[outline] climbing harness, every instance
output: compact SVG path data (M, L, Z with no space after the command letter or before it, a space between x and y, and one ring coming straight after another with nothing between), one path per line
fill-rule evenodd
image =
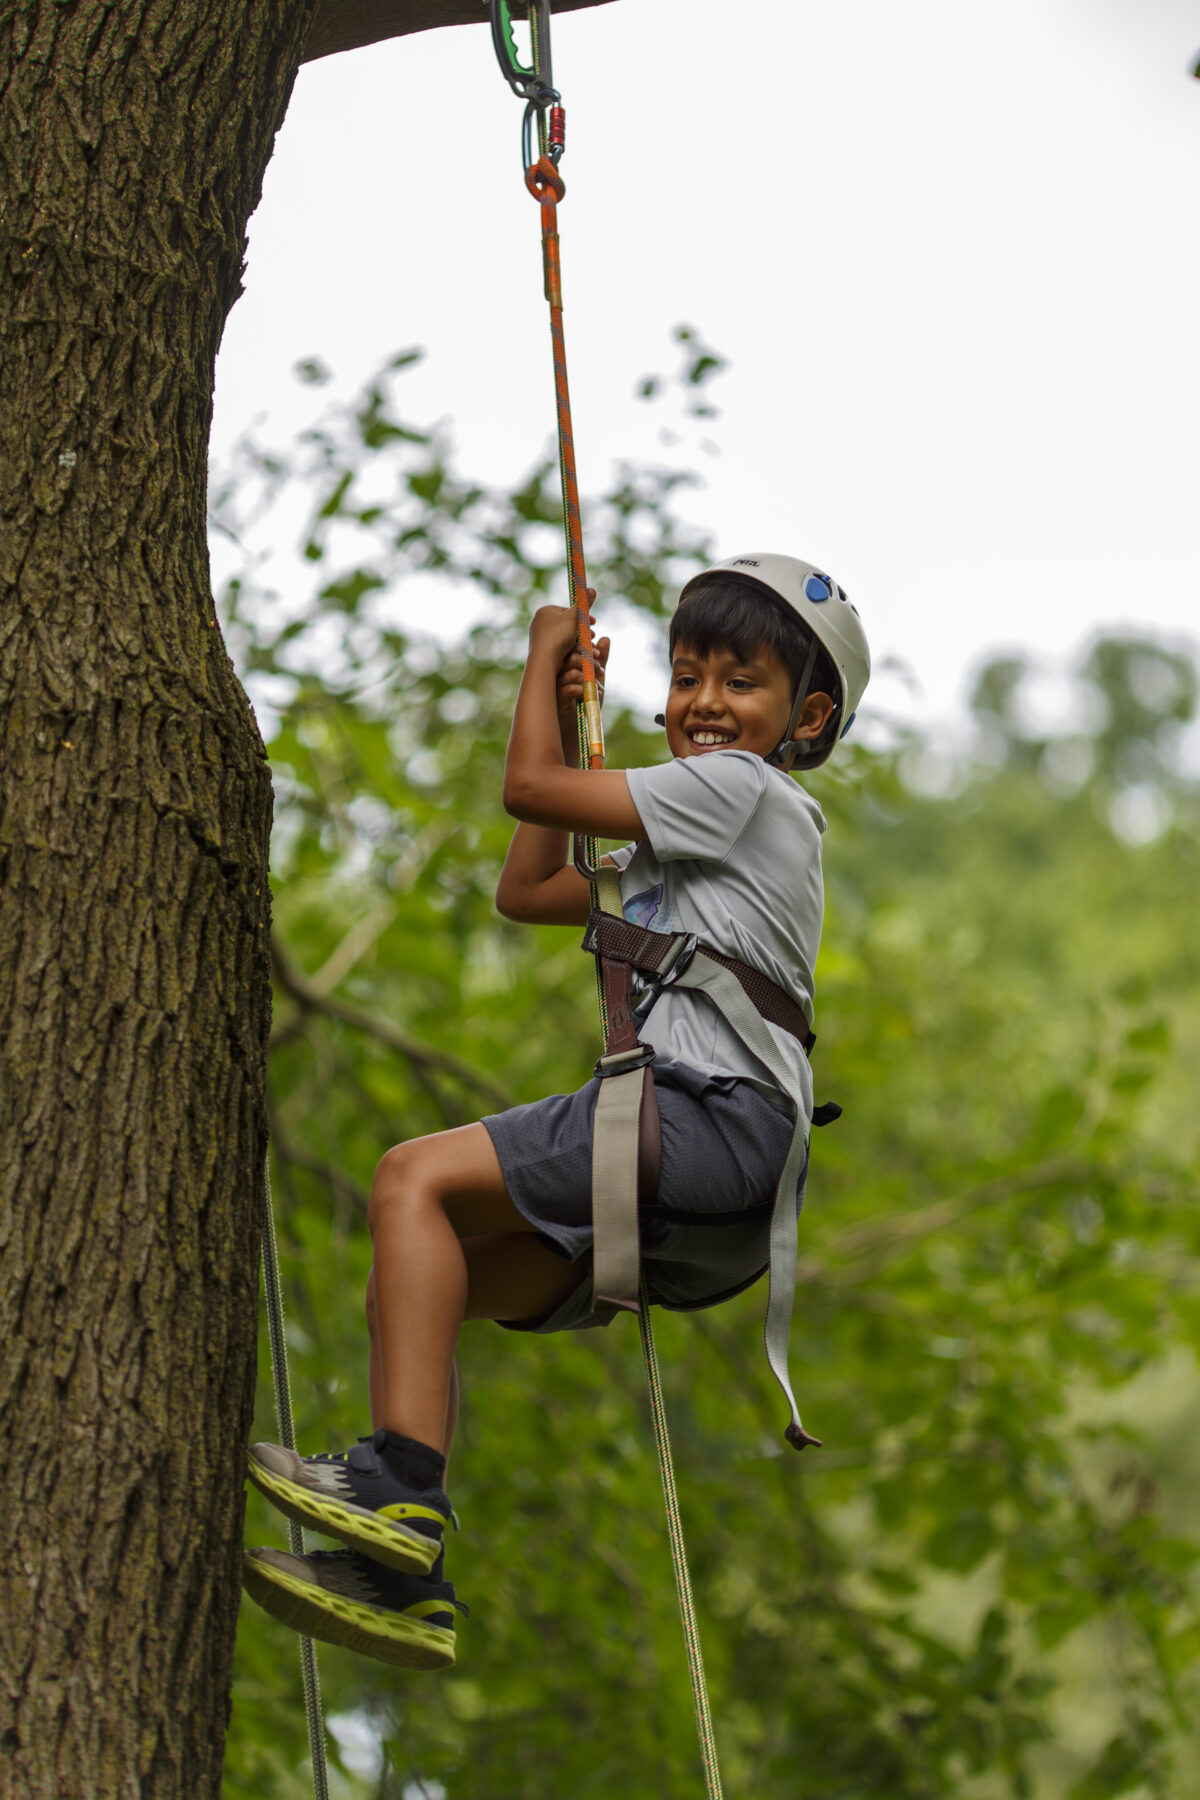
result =
M287 1449L296 1449L287 1354L281 1276L275 1230L269 1168L264 1166L265 1199L263 1225L262 1259L275 1403L280 1444ZM319 1674L313 1639L302 1635L299 1641L302 1685L316 1800L329 1800L329 1786ZM293 1555L304 1555L305 1547L302 1526L289 1520L289 1549Z
M768 1363L791 1409L785 1438L796 1450L821 1443L802 1425L788 1375L787 1348L793 1302L797 1248L797 1195L807 1167L808 1116L793 1061L783 1053L768 1027L772 1024L789 1033L807 1054L816 1039L803 1009L762 972L704 946L694 935L654 932L593 909L582 946L598 959L606 1002L607 1046L595 1069L601 1081L593 1149L594 1307L602 1313L616 1307L637 1308L639 1258L638 1203L654 1199L642 1178L640 1195L636 1157L640 1116L633 1108L634 1077L651 1100L653 1048L639 1041L638 1027L667 986L702 992L753 1057L766 1068L793 1108L793 1133L774 1199L769 1245L769 1293L764 1334ZM840 1108L832 1104L814 1110L813 1123L823 1125L840 1116ZM638 1005L633 1004L633 975L645 977L647 993ZM631 1095L600 1110L610 1090L628 1086Z

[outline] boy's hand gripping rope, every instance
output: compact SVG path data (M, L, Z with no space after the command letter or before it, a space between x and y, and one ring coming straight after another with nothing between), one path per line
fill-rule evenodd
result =
M525 70L517 61L507 0L491 0L494 39L503 72L515 91L527 98L523 136L526 187L540 204L545 295L550 311L560 469L570 600L576 614L584 691L578 714L581 765L593 770L604 768L604 743L584 555L566 362L557 209L566 188L557 166L565 145L565 116L558 93L550 86L549 0L529 0L534 67ZM724 1800L700 1640L675 1483L666 1411L648 1298L643 1279L639 1312L641 1344L666 1511L669 1539L693 1695L707 1800ZM577 833L572 844L575 867L591 883L593 907L599 904L596 842L592 837ZM540 155L535 163L531 154L531 118L537 113ZM599 959L597 973L602 1025L607 1032Z

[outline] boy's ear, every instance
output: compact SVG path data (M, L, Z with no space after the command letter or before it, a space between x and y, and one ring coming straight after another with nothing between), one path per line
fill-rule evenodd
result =
M823 730L834 710L834 703L830 696L822 691L808 694L792 735L792 741L802 741L818 737Z

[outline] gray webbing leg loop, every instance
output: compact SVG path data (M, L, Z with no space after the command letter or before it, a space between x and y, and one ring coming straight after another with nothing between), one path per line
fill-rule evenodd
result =
M651 1087L650 1104L654 1103L650 1070L645 1063L629 1072L606 1072L597 1097L592 1146L593 1274L593 1306L639 1312L640 1249L638 1214L638 1170L641 1124L648 1083ZM601 1058L619 1065L622 1057Z
M280 1442L285 1449L296 1449L282 1299L282 1288L275 1231L269 1170L264 1170L265 1202L263 1225L262 1260L275 1400ZM320 1684L315 1648L311 1638L301 1635L299 1641L302 1684L316 1800L330 1800ZM305 1554L303 1528L289 1520L289 1547L293 1555Z
M640 1311L640 1241L638 1211L639 1196L653 1198L639 1179L639 1162L645 1170L645 1138L649 1127L657 1144L657 1105L650 1068L655 1052L639 1041L633 1003L633 974L629 963L601 957L599 963L606 1029L606 1048L595 1067L601 1080L592 1131L593 1307L611 1319L615 1310Z

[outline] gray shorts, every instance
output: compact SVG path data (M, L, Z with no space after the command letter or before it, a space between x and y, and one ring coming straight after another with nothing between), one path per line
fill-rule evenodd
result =
M757 1281L768 1265L770 1224L776 1187L793 1136L791 1120L746 1080L706 1075L676 1061L652 1066L663 1140L658 1200L639 1209L642 1259L650 1300L672 1311L698 1310L732 1297ZM594 1078L573 1094L555 1096L484 1118L512 1201L548 1247L569 1261L592 1258L591 1179L592 1127L599 1082ZM592 1312L590 1278L586 1278L553 1312L539 1319L508 1324L508 1329L548 1332L607 1323ZM803 1174L797 1192L797 1209L803 1198Z

